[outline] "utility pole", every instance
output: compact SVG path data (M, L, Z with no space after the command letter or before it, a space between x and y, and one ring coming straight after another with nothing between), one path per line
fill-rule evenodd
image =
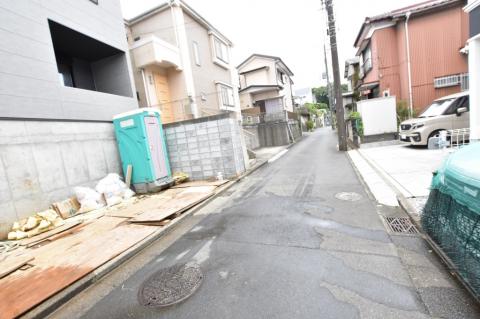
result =
M336 129L335 128L335 121L333 120L334 114L334 107L333 98L329 77L328 64L326 48L326 44L324 42L324 48L325 68L326 72L327 88L327 92L329 100L330 119L332 130Z
M332 0L325 0L326 9L327 11L330 42L332 61L332 67L334 80L335 104L337 122L338 144L340 151L347 151L346 132L344 113L343 101L341 89L340 77L337 46L335 23Z

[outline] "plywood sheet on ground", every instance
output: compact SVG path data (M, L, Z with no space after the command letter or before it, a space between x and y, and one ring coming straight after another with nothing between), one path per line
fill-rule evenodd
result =
M2 278L20 268L34 259L35 258L29 255L25 255L23 256L15 256L9 257L5 260L0 263L0 278Z
M183 188L203 186L214 186L218 187L223 185L229 182L229 180L223 180L219 181L218 180L214 181L195 181L183 183L173 186L172 188L176 189L177 188Z
M170 189L161 193L140 198L129 204L124 206L117 207L113 207L105 214L108 216L115 217L119 217L130 218L147 211L149 211L158 207L164 202L173 198L176 194L178 192Z
M68 230L82 223L78 219L77 221L67 222L63 225L46 232L40 234L31 238L25 239L20 241L20 245L29 246L33 245L34 244L52 236Z
M202 186L198 187L193 187L168 190L175 194L175 196L168 200L163 201L158 207L154 209L135 216L129 221L135 223L160 221L174 214L183 212L205 200L213 195L216 186Z
M35 258L33 267L25 270L18 270L0 280L0 312L1 318L10 318L18 316L86 275L147 237L157 230L157 227L139 225L126 223L124 218L109 217L105 216L85 226L78 232L66 237L61 238L45 246L32 250L28 250Z

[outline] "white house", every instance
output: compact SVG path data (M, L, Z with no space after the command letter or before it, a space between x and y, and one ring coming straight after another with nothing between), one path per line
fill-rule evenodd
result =
M293 73L279 57L259 54L253 54L237 67L240 80L240 88L239 92L241 109L245 109L255 107L259 107L263 113L271 113L280 112L285 110L293 112L294 108L293 93L293 81L292 79Z

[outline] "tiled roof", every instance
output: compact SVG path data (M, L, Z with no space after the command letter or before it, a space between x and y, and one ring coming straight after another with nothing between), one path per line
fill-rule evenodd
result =
M355 46L357 46L358 41L359 41L366 26L371 23L386 20L403 17L409 13L412 15L418 14L427 13L434 10L439 9L453 5L460 4L464 4L467 2L464 0L428 0L409 6L401 8L388 12L374 16L366 17L364 22L362 25L355 41Z

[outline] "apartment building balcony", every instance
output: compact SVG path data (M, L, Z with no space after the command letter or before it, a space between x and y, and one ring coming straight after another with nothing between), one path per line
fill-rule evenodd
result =
M164 68L174 67L178 70L182 69L180 53L179 48L153 35L141 39L132 44L130 48L135 64L138 68L142 68L155 65Z

